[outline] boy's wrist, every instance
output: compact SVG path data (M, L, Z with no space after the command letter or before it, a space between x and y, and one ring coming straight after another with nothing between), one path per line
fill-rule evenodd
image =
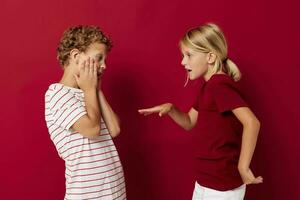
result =
M94 88L88 88L82 89L84 93L93 93L97 92L97 88L96 87Z

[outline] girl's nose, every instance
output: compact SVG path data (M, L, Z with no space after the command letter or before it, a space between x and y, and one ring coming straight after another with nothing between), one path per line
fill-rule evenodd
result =
M182 58L181 65L185 66L186 63L184 58Z

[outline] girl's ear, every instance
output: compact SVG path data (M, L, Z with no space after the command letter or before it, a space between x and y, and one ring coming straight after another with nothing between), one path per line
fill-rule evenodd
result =
M70 52L70 60L76 61L75 62L77 65L79 63L79 59L80 51L78 49L72 49Z
M213 64L216 60L217 57L216 54L215 54L211 52L210 51L207 55L207 61L209 64Z

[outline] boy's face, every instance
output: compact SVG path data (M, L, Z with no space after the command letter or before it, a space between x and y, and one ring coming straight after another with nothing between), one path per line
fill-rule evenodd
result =
M77 64L77 72L79 72L80 67L84 61L87 61L90 57L91 61L93 58L94 60L97 64L97 68L98 72L97 74L99 78L103 73L106 68L106 64L105 62L107 51L106 45L101 43L92 43L86 50L85 52L81 52L78 56Z

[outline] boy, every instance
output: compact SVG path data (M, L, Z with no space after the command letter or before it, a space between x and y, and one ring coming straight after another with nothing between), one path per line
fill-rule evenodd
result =
M115 146L111 137L116 137L120 132L118 117L111 108L100 88L101 82L101 77L106 66L105 61L107 53L112 47L111 42L98 27L90 26L79 26L68 29L63 35L57 49L58 59L65 72L59 82L50 85L45 95L45 117L50 136L57 150L59 155L65 162L66 169L65 173L66 181L66 190L65 199L116 199L121 200L126 199L125 183L122 166Z

